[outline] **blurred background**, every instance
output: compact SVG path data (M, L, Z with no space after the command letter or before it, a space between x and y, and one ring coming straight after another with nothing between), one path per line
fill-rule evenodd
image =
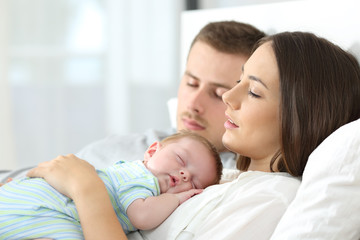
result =
M181 77L179 52L180 16L183 10L218 8L279 1L261 0L216 0L174 0L31 0L0 0L0 169L14 169L18 167L31 166L43 161L49 160L60 154L75 153L87 144L112 134L125 134L133 132L141 132L149 128L162 129L171 128L166 103L169 98L176 96L178 83Z

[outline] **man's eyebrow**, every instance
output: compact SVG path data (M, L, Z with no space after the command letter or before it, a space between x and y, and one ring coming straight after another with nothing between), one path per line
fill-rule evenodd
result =
M189 71L185 71L185 75L187 75L197 80L201 80L200 79L190 72Z
M214 83L210 83L210 85L221 88L230 89L233 87L231 86L230 86L218 83L212 82Z
M210 85L217 87L228 89L230 89L233 87L228 85L227 85L217 82L210 82ZM198 81L201 81L201 79L190 72L189 71L185 71L185 74L193 78Z
M250 75L247 77L251 80L256 81L263 85L267 90L268 88L268 86L259 78L255 76L251 75ZM242 65L242 73L244 73L244 65Z

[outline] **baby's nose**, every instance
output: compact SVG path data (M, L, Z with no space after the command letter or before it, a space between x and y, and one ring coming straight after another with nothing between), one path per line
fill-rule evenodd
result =
M180 175L183 181L187 182L188 180L189 182L190 175L189 177L189 172L185 170L180 170Z

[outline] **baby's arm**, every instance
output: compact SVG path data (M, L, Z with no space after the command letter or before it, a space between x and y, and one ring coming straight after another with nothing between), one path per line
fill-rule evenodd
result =
M127 214L132 224L137 228L143 230L148 230L156 227L162 223L178 206L193 196L202 192L202 189L192 189L187 191L175 194L165 193L158 196L150 197L143 199L138 199L131 203L127 210Z

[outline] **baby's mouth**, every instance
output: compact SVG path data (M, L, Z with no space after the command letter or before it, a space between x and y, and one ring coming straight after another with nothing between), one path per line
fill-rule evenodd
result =
M170 185L171 187L175 187L177 184L179 180L178 179L176 176L169 175L170 179Z

